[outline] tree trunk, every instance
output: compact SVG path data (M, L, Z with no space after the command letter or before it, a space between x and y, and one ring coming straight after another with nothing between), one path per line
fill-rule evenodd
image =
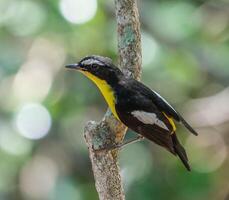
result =
M123 187L121 179L117 156L118 154L118 150L106 151L107 150L100 151L96 151L96 149L104 148L107 146L114 145L123 141L127 128L122 123L115 119L109 109L100 123L90 121L86 126L84 133L85 140L88 146L90 158L95 179L95 184L100 200L124 200L125 198ZM135 0L115 0L116 17L117 23L119 59L119 65L126 76L132 76L137 79L140 79L141 71L141 44L139 16L137 6Z

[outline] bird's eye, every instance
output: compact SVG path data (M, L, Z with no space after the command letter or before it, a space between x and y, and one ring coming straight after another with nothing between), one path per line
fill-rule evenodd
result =
M91 66L93 70L97 70L98 69L98 65L94 64L91 65Z

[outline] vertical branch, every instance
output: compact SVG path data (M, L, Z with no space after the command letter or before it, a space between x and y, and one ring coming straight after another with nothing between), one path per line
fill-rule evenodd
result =
M136 0L115 0L117 25L118 25L118 39L119 61L119 65L123 70L126 75L132 74L131 75L136 79L140 79L141 73L142 56L141 53L141 41L140 26L138 9L136 4Z
M124 200L125 198L123 187L121 180L120 171L117 160L118 150L106 151L96 151L96 149L104 148L107 146L116 144L122 142L127 129L122 123L116 120L109 110L108 110L101 122L98 123L94 122L89 122L85 127L84 136L89 150L89 154L95 179L95 184L100 200ZM126 76L132 76L137 79L140 79L141 71L141 51L140 28L138 9L135 0L115 0L116 17L117 21L118 31L119 65L121 67Z

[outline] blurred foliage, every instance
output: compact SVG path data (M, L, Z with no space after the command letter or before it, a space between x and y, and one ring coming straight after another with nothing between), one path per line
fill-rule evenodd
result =
M106 109L106 104L95 86L82 75L64 69L64 64L76 62L85 55L96 54L111 57L117 64L117 44L114 5L111 1L99 0L45 0L0 0L0 7L0 161L0 200L76 200L98 199L94 184L93 176L86 146L83 137L83 126L89 120L100 120ZM199 137L189 136L183 128L179 127L177 132L187 150L193 170L190 174L185 170L180 161L159 147L147 141L127 146L120 154L120 161L127 199L136 200L166 199L175 200L216 200L229 198L229 161L228 157L229 103L229 4L227 0L192 0L188 1L150 0L138 1L141 19L143 56L143 72L142 81L168 99L200 133ZM133 137L134 133L129 131L126 138Z

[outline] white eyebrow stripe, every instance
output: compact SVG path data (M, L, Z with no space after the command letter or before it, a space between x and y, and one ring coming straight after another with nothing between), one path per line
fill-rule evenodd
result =
M82 61L81 65L82 64L85 65L89 65L94 64L103 65L103 63L95 59L89 59Z
M151 113L142 111L135 110L137 111L133 111L130 113L140 121L145 124L151 124L151 125L155 124L160 127L164 129L169 131L168 127L166 126L164 122L158 119L156 114L155 113Z

